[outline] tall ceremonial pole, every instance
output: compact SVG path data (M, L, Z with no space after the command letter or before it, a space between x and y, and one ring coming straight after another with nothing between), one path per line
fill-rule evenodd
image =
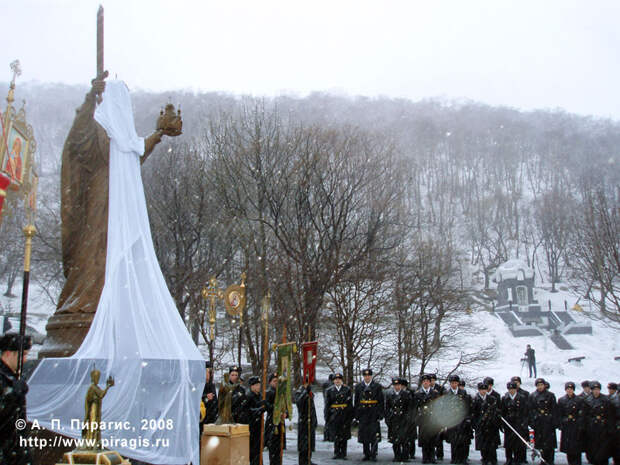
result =
M262 396L263 402L266 398L267 369L268 365L268 314L270 303L270 294L269 291L263 299L262 306L262 316L264 332L263 349L263 359L262 382ZM260 448L259 463L261 465L263 464L263 462L264 435L265 429L264 412L261 412Z
M21 378L23 367L24 338L25 334L26 326L27 307L31 256L32 243L32 239L36 233L36 229L33 224L29 224L22 229L26 240L24 258L23 282L19 332L20 336L18 365L17 370L17 377Z
M278 425L279 429L280 443L280 459L279 463L282 464L283 458L284 443L285 427L283 418ZM282 344L287 344L287 328L285 323L283 326ZM289 411L289 417L291 414Z
M104 9L100 4L97 14L97 25L96 48L96 80L104 80L108 75L107 71L104 71ZM97 102L101 104L102 98L101 93L97 93Z

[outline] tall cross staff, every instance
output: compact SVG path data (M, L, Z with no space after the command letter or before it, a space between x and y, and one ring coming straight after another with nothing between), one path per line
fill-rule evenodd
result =
M263 299L262 304L262 313L261 317L263 324L264 333L263 350L263 359L262 382L262 399L265 400L266 396L267 371L268 365L268 329L269 331L268 315L271 297L269 291ZM264 434L265 430L264 417L263 413L261 413L260 449L261 453L259 457L259 464L263 465L263 456L262 452L264 447Z
M102 81L108 76L108 72L104 70L104 9L100 4L97 14L97 25L96 62L96 79ZM102 99L101 91L97 95L97 103L101 103Z

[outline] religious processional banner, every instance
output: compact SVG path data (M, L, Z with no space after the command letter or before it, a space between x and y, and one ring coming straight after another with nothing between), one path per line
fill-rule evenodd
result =
M316 363L317 359L318 341L302 342L303 366L304 382L309 384L314 382L315 378Z
M273 417L274 426L280 424L282 414L286 413L289 415L293 412L291 388L291 378L292 356L296 349L296 343L289 343L276 346L277 354L277 369L278 383L276 389Z

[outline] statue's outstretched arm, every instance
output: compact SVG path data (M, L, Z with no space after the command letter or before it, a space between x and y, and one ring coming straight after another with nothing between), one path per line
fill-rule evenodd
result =
M162 130L157 130L145 138L145 150L143 155L141 156L140 161L142 164L152 152L157 144L161 142L164 131Z

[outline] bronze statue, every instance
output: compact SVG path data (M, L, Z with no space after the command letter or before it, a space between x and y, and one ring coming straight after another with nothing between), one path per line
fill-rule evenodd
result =
M92 81L92 87L83 104L78 110L63 149L61 179L61 204L63 271L66 279L54 314L48 321L46 328L47 337L38 357L63 357L72 355L78 348L87 333L95 313L104 283L107 242L109 168L109 149L110 141L105 131L94 119L97 96L105 90L105 81L100 78ZM175 136L181 134L182 123L180 113L174 115L174 108L166 107L166 114L160 115L157 125L158 129L145 139L145 150L140 162L145 161L164 135Z
M95 368L91 373L91 384L87 392L85 400L85 415L84 422L86 426L82 431L82 438L93 444L92 450L101 450L101 430L99 426L101 422L101 411L102 401L110 387L114 385L114 379L110 376L107 380L105 389L101 389L98 385L100 375L100 371ZM90 449L89 445L85 442L84 446Z
M232 412L232 393L234 386L229 381L229 374L225 372L223 381L221 382L218 394L218 419L216 420L216 424L229 424L233 423Z

